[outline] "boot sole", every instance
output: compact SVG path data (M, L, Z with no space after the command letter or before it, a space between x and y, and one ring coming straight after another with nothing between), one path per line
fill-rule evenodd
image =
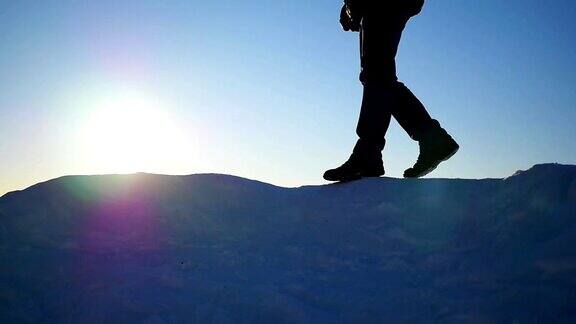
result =
M445 157L444 158L439 160L428 169L425 170L419 174L415 176L408 177L404 176L404 178L419 178L425 176L435 170L442 162L446 161L455 155L458 151L460 147L458 145L454 150Z
M376 178L380 177L384 175L384 173L383 173L379 175L376 174L372 175L367 175L357 174L353 176L341 178L339 179L328 179L324 178L325 180L340 183L345 183L362 179L363 178Z

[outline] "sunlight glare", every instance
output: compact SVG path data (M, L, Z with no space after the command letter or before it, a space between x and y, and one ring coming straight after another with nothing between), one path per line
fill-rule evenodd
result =
M181 131L176 119L171 116L165 107L156 100L146 97L141 94L125 94L107 97L94 106L82 129L83 158L93 169L109 173L150 172L166 170L185 153L185 134Z

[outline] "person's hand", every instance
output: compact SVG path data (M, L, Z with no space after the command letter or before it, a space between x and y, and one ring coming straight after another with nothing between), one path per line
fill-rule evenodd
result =
M360 29L360 21L356 19L353 18L347 5L345 4L344 4L341 10L340 15L340 24L341 24L344 31L351 31L358 32Z

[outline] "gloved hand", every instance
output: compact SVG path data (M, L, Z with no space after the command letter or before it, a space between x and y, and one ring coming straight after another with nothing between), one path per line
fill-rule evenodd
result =
M360 17L353 15L349 8L346 4L344 4L341 10L340 15L340 23L345 31L349 31L358 32L360 29L360 23L361 17Z

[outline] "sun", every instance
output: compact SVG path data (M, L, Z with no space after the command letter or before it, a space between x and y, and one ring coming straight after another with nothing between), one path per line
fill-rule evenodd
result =
M80 142L82 147L82 159L95 171L109 173L150 172L167 170L186 153L185 135L182 131L176 118L170 114L168 109L157 100L138 93L123 93L102 98L92 105L86 119L81 126Z

